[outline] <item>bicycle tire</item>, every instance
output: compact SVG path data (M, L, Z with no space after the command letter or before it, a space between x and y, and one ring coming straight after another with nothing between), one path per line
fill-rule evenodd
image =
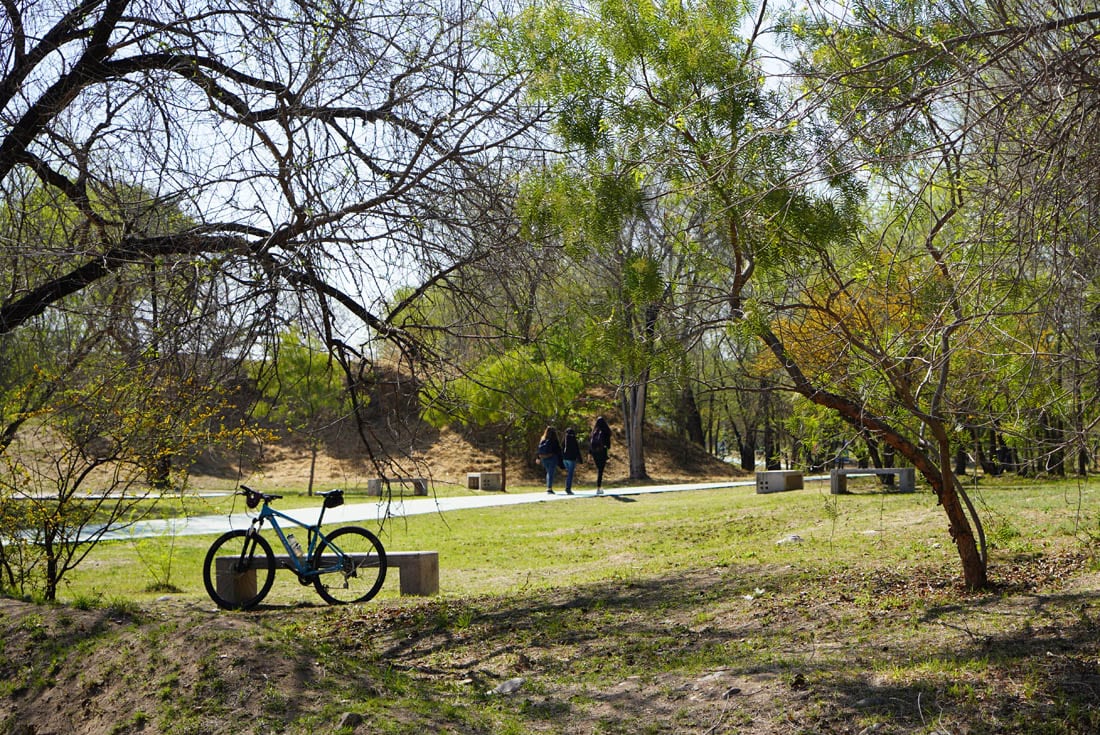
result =
M333 557L344 557L342 567L329 572L319 572L314 581L315 589L322 599L331 604L350 604L368 601L376 595L384 583L387 569L386 551L377 537L366 529L351 526L338 529L320 540L311 562L314 569L321 569L334 563ZM352 560L351 554L359 558Z
M250 534L248 530L239 529L227 532L214 541L207 552L203 566L203 579L207 594L222 609L243 610L253 608L261 602L271 589L275 573L274 555L269 542L258 534ZM220 556L234 556L239 559L229 577L223 576L221 592L217 583L216 559ZM246 574L252 570L255 575L255 587L247 583ZM257 547L265 563L254 564L253 560L257 553Z

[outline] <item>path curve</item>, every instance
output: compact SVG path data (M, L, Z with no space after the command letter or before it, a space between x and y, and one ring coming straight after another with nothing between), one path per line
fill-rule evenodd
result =
M548 502L558 502L600 497L592 491L578 491L571 496L559 491L553 495L542 491L525 493L497 493L493 494L429 498L396 499L390 502L350 503L325 512L325 527L364 521L380 522L386 519L433 513L445 513L471 509ZM138 522L129 527L105 533L102 540L122 540L148 537L217 534L227 530L249 527L252 514L236 513L172 519L154 519ZM624 487L617 487L606 492L602 497L624 496L754 486L756 480L731 480L731 481ZM282 512L307 524L315 523L318 511L317 507L305 507Z

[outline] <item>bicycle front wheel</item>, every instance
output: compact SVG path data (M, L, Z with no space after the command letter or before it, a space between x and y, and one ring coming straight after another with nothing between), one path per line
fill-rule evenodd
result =
M384 584L387 568L386 554L380 540L369 531L358 527L344 527L321 539L312 560L313 568L319 572L313 584L318 594L330 604L347 604L367 601L374 597Z
M239 529L227 532L214 541L206 555L203 567L203 579L207 593L219 607L227 609L249 609L259 604L269 591L274 580L275 568L273 552L269 542L257 533L253 534L246 530Z

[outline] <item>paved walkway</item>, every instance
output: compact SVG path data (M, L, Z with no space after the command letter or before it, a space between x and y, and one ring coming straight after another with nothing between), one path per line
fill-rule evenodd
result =
M442 513L479 508L547 502L573 501L597 497L593 490L577 491L571 497L559 489L553 496L544 491L528 493L501 493L431 498L396 499L391 502L351 503L326 511L324 522L326 527L360 521L381 521L387 517L391 518L434 513ZM126 539L176 535L196 535L217 534L230 529L248 528L252 516L244 512L233 514L198 516L187 518L150 520L137 523L126 529L110 532L103 539ZM702 490L747 486L755 486L755 479L719 482L629 487L617 487L607 491L603 497L609 497ZM318 506L288 510L285 514L309 524L315 523L319 510Z

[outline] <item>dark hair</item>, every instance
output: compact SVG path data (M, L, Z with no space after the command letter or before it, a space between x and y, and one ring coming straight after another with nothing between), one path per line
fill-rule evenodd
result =
M541 439L556 439L556 430L551 426L547 426Z

